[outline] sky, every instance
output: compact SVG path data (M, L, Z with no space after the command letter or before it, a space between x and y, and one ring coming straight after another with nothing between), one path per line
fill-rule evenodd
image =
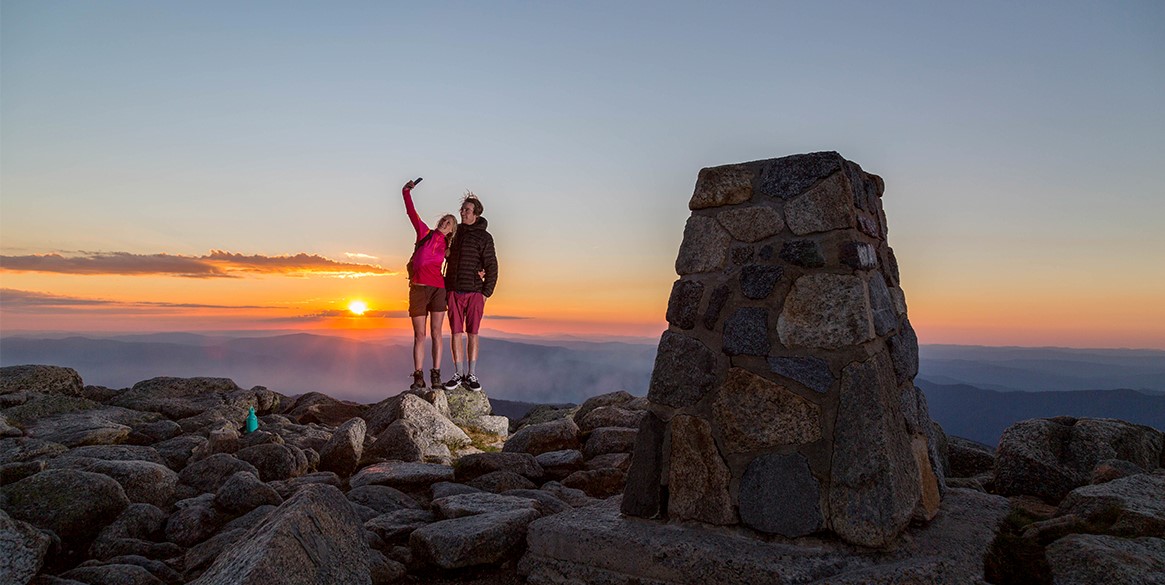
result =
M2 0L0 15L0 332L304 330L386 335L406 332L407 284L403 271L414 241L399 191L408 178L425 177L413 196L430 226L470 189L480 197L499 254L500 278L483 326L492 334L659 337L694 180L702 167L832 149L886 179L884 204L913 324L922 343L1165 349L1165 2L1123 2L225 2ZM347 309L354 300L369 307L361 317Z

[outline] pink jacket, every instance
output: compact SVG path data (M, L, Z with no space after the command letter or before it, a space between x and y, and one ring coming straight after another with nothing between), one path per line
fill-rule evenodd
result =
M418 250L414 264L414 283L440 288L444 288L444 278L442 274L442 266L445 258L446 238L443 233L433 230L433 236ZM402 192L407 214L416 232L416 239L413 243L418 242L431 231L420 218L415 209L411 196L410 190L406 188Z

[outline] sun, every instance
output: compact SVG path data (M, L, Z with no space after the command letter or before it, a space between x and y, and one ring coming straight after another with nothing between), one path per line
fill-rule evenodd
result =
M361 316L366 312L368 308L366 303L362 301L358 300L352 300L348 306L348 310L355 315Z

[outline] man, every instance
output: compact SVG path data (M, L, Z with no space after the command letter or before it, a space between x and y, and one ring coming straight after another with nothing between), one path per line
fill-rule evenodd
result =
M447 258L445 280L451 335L451 345L455 374L443 387L448 391L463 385L474 391L481 391L482 387L474 371L478 355L478 335L486 298L493 294L498 276L498 265L492 236L487 230L487 219L481 216L484 207L471 191L463 200L460 210L461 223L458 228ZM468 340L467 352L465 344L467 336Z

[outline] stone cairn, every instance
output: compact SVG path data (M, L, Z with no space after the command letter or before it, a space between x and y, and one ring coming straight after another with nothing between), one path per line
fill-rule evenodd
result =
M912 519L930 520L939 510L942 471L924 398L912 382L918 368L917 339L909 323L895 256L887 243L886 217L881 204L883 180L831 151L702 169L699 173L676 264L679 280L673 285L666 315L669 325L660 342L648 395L651 411L641 424L622 505L625 515L747 527L762 534L792 537L831 532L848 543L872 547L889 546Z

